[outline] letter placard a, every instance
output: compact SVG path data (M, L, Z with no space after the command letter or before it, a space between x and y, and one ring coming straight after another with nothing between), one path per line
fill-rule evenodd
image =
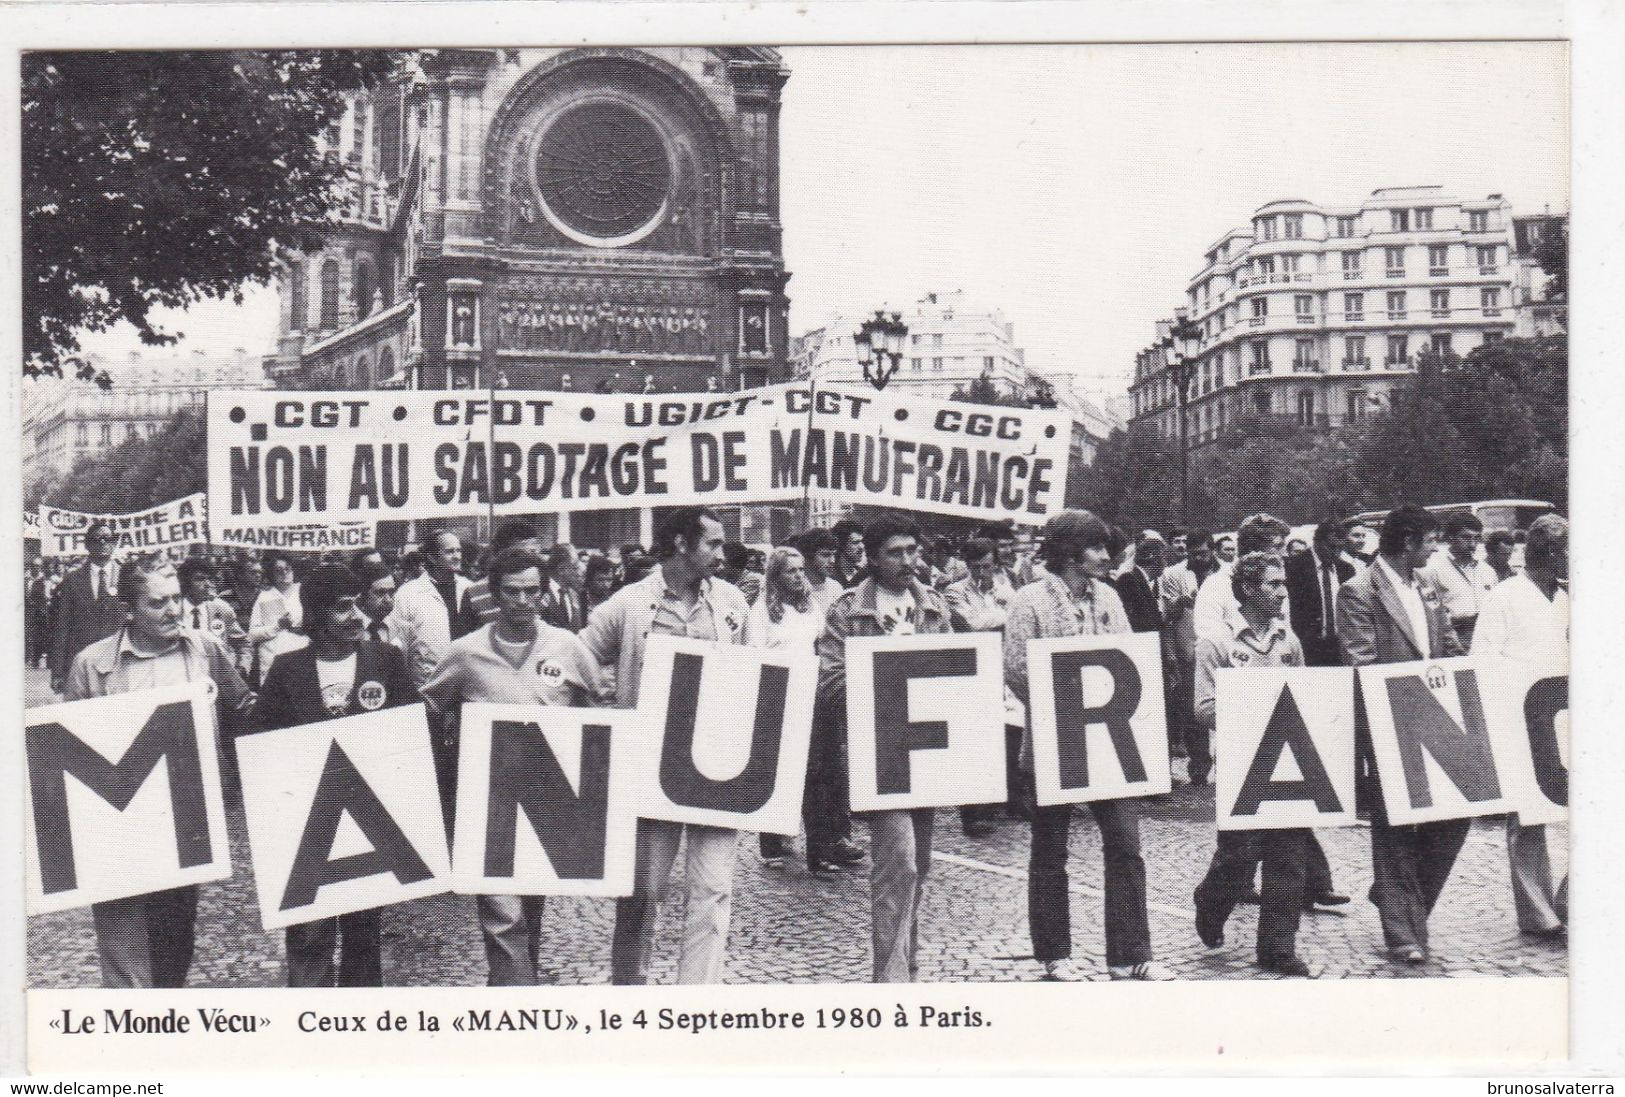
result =
M29 710L25 715L27 823L26 874L29 913L46 913L228 877L231 873L216 743L212 685L203 682L76 701Z
M270 930L450 891L450 863L424 706L414 705L244 736L237 743L249 842L264 929Z
M1356 825L1354 723L1353 716L1354 676L1352 668L1223 668L1216 674L1215 807L1218 830L1273 829Z

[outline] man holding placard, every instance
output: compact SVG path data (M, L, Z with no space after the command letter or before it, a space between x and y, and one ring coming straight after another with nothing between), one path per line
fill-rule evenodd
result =
M1370 567L1340 587L1336 610L1338 635L1353 667L1446 658L1463 654L1440 594L1422 572L1438 545L1438 520L1419 506L1403 505L1388 513L1381 530L1378 557ZM1391 825L1381 790L1383 780L1403 780L1402 774L1379 774L1373 760L1370 765L1373 881L1370 898L1378 908L1387 945L1394 957L1416 966L1426 962L1429 916L1446 883L1470 827L1470 819L1460 818L1408 825ZM1357 713L1357 736L1367 725L1364 706ZM1369 730L1365 730L1362 747L1370 760ZM1365 698L1366 707L1382 699Z
M1008 609L1004 648L1006 684L1031 711L1027 641L1034 638L1131 633L1121 599L1106 581L1111 561L1109 528L1088 511L1065 511L1045 524L1041 554L1046 569L1042 577L1017 592ZM1101 832L1105 870L1105 917L1108 970L1113 979L1168 981L1174 976L1153 958L1147 910L1145 866L1140 846L1138 800L1129 798L1093 800L1088 805ZM1066 862L1072 805L1034 805L1029 873L1029 919L1035 957L1044 967L1047 981L1080 981L1084 976L1071 959L1071 924ZM1022 752L1027 766L1032 765L1031 730Z
M951 633L950 611L940 595L914 577L920 537L914 524L884 516L863 531L863 556L867 561L868 575L832 603L818 647L820 662L815 720L831 721L845 731L847 709L847 638ZM919 904L930 867L934 808L868 812L865 817L871 833L871 903L874 982L911 982L917 977L917 929Z
M216 710L219 723L233 722L250 708L255 698L234 668L230 654L213 637L185 629L180 583L168 562L125 564L118 577L117 595L126 613L125 627L80 651L66 677L65 696L69 702L208 679L217 688ZM191 885L149 894L97 903L92 906L104 985L113 988L183 987L193 954L198 889Z
M637 708L647 637L652 634L679 636L720 644L743 644L749 605L739 590L714 576L722 560L724 534L720 516L707 508L691 506L673 509L656 534L661 561L640 581L628 584L594 610L579 638L598 663L616 666L616 707ZM646 984L654 937L656 906L665 898L679 846L686 836L685 872L686 912L678 979L682 983L720 983L724 976L737 832L728 828L639 819L634 894L618 901L612 951L613 979L616 984Z
M1471 654L1507 658L1566 678L1568 670L1569 597L1565 586L1568 575L1568 522L1558 515L1546 515L1534 521L1527 534L1524 571L1502 581L1482 598ZM1567 880L1554 892L1544 825L1523 825L1517 812L1507 818L1507 848L1519 930L1533 936L1557 937L1564 935L1567 912Z
M543 562L534 552L518 543L501 550L490 564L486 580L497 618L453 642L422 692L424 702L442 725L455 727L463 704L480 702L502 704L587 707L595 702L597 670L574 634L541 621L535 611L543 593ZM480 894L477 906L488 966L488 985L536 985L543 897ZM473 818L465 824L478 827L481 821Z
M1255 867L1262 861L1263 872L1256 952L1259 965L1267 971L1289 976L1314 977L1309 967L1296 955L1295 938L1303 907L1310 831L1306 828L1246 830L1220 830L1210 868L1195 892L1197 934L1210 949L1223 946L1225 921L1238 901L1251 890ZM1219 668L1303 667L1303 649L1280 613L1286 600L1286 585L1281 558L1256 551L1243 556L1232 569L1230 579L1244 625L1225 643L1206 636L1198 640L1195 686L1195 717L1206 730L1215 726L1215 673Z
M418 697L401 653L393 646L371 640L365 633L366 619L358 604L362 591L361 581L346 567L327 564L316 569L298 589L308 645L280 655L267 673L254 715L262 731L272 731L417 703ZM380 911L373 908L292 925L285 929L288 986L294 987L383 986Z

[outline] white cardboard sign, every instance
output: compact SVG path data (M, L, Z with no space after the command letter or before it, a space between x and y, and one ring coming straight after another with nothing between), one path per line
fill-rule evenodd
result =
M623 896L633 893L637 809L634 792L641 757L640 718L627 710L473 703L462 706L456 820L452 865L455 889L464 894Z
M25 861L29 913L47 913L229 877L231 869L215 739L214 684L206 681L45 706L25 712L27 843Z
M424 707L416 704L245 736L237 742L246 818L263 926L269 930L442 893L451 887L449 855Z
M1358 667L1363 701L1388 818L1395 826L1506 813L1515 807L1497 768L1489 722L1503 718L1500 707L1486 703L1482 663L1471 656Z
M953 634L847 638L846 645L846 687L851 808L856 811L897 810L1004 802L1007 798L1001 637L996 633Z
M1218 830L1288 829L1356 825L1354 720L1353 714L1354 677L1352 668L1257 667L1220 669L1216 674L1215 777L1215 807Z
M799 831L818 662L808 654L708 642L659 634L649 636L639 692L639 712L645 719L646 754L640 769L637 815L646 818L788 835Z
M1043 806L1165 794L1171 787L1160 639L1154 632L1033 639L1027 641L1029 696L1036 802Z

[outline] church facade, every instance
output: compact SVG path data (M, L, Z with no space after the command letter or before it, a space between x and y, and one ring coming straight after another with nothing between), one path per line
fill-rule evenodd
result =
M352 194L319 253L289 256L280 284L282 311L277 347L265 362L273 384L302 388L524 389L635 392L731 390L787 380L787 299L779 214L779 107L788 70L771 48L447 49L413 51L389 85L354 99L342 122L323 138L353 169ZM602 533L634 539L649 526L648 516Z

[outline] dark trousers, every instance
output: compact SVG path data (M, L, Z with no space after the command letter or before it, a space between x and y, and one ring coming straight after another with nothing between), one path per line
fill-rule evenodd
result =
M1178 679L1174 692L1176 700L1169 719L1181 729L1188 762L1188 777L1193 784L1205 784L1210 774L1213 764L1209 729L1196 719L1194 708L1194 665L1181 661L1178 665Z
M92 910L104 988L176 988L184 986L193 956L198 892L196 885L92 904Z
M1146 877L1139 836L1139 805L1134 799L1096 801L1088 805L1102 836L1107 965L1119 968L1152 960L1146 901ZM1035 959L1042 963L1071 957L1071 925L1067 865L1071 804L1051 807L1034 807L1029 875L1029 921Z
M1403 826L1390 826L1379 798L1374 807L1371 829L1373 877L1370 899L1378 908L1386 944L1391 949L1415 947L1428 949L1428 920L1452 870L1472 823L1467 819Z
M1307 851L1312 835L1307 829L1218 831L1217 847L1207 873L1194 894L1198 911L1209 911L1226 920L1241 896L1251 891L1255 868L1261 861L1263 870L1256 950L1260 962L1295 956L1295 939L1304 903Z
M1336 892L1328 860L1318 839L1311 830L1304 830L1305 877L1303 891L1306 898L1315 898Z
M814 718L803 804L803 821L807 838L806 849L808 862L828 858L830 850L839 842L851 838L851 816L848 795L847 757L844 721L832 718L820 707Z
M459 747L456 736L441 729L431 729L431 745L446 834L449 843L452 839L454 828Z
M381 922L379 909L371 909L287 927L285 934L288 968L288 986L293 987L366 987L383 985L381 954Z

